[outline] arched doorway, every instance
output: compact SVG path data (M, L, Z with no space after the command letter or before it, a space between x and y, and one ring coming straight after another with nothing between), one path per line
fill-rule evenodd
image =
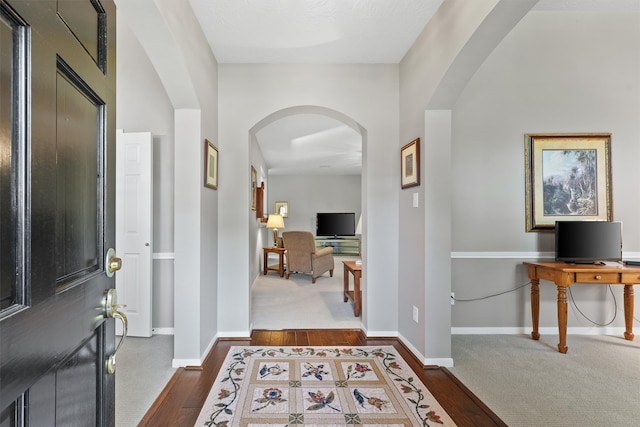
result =
M265 117L249 130L249 162L258 172L258 182L264 180L266 185L265 215L272 212L274 201L282 199L290 203L290 213L286 221L286 229L311 231L315 235L315 216L317 211L353 211L356 215L356 221L365 214L363 208L366 175L362 173L363 158L366 154L366 130L351 118L338 111L318 106L296 106L277 111ZM318 304L333 304L328 310L332 312L333 321L315 323L315 327L340 328L361 326L360 319L353 316L352 307L344 303L340 296L328 298L326 294ZM263 247L271 245L270 233L250 221L249 244L252 269L259 272L254 277L263 290L264 280L262 274ZM270 303L271 312L279 319L269 318L269 328L303 328L295 311L276 308ZM333 283L328 286L329 276L324 284L328 287L342 283L342 259L353 259L336 255ZM255 307L251 304L251 323L255 329L262 329L264 315L256 317L256 310L263 310L259 299ZM269 278L275 290L282 292L282 285L291 286L293 281L276 283L279 279L276 274ZM362 252L366 252L366 236L362 234L360 243ZM346 319L340 311L351 310L350 316ZM293 293L284 295L289 302L294 298ZM318 286L306 288L310 292L316 292ZM352 194L357 185L357 197ZM313 188L307 194L303 188ZM293 306L303 305L299 300ZM303 280L302 286L308 285ZM300 287L292 289L300 291ZM348 197L350 191L353 197Z

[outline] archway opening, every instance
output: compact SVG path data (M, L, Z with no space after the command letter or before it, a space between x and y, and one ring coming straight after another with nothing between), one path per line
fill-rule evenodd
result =
M288 207L285 229L309 231L316 236L316 214L320 212L350 212L354 214L355 225L366 222L365 201L366 176L363 172L366 156L366 130L351 118L340 112L320 106L298 106L277 111L264 118L249 130L249 164L259 172L258 183L265 181L265 216L275 211L284 201ZM250 307L252 329L293 328L306 327L299 322L303 312L315 328L361 328L360 316L355 318L351 304L345 304L341 294L330 296L330 292L335 292L336 283L342 291L343 260L361 259L366 250L366 236L360 232L352 238L357 241L357 248L334 248L334 278L327 274L312 285L310 278L291 274L292 280L278 277L277 271L264 275L264 247L272 244L271 231L262 226L250 225L250 263L258 273L253 278ZM285 286L291 288L288 293L280 294ZM304 308L311 298L316 302ZM344 310L351 311L347 318ZM256 298L255 288L260 290ZM275 291L269 292L269 286ZM349 245L354 244L349 238Z

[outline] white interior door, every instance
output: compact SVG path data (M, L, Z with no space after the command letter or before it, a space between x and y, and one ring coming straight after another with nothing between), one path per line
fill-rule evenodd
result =
M122 260L122 269L116 276L116 286L118 297L118 303L127 305L122 309L128 320L128 336L148 337L152 336L152 286L153 178L153 138L150 132L126 133L119 129L117 133L116 178L116 243L117 251ZM116 334L121 334L121 330L117 330Z

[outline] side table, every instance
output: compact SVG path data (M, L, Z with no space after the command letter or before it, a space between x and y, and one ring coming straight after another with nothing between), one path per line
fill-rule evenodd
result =
M354 303L354 316L360 316L361 308L361 298L360 281L362 273L362 265L358 264L354 261L343 261L344 267L343 289L344 293L344 302L347 302L351 298ZM354 290L349 292L349 273L353 274L354 278Z
M263 263L264 275L266 275L268 271L275 271L279 272L280 277L284 277L284 257L286 252L286 248L270 247L263 247ZM274 253L278 254L279 259L278 268L268 266L268 253Z

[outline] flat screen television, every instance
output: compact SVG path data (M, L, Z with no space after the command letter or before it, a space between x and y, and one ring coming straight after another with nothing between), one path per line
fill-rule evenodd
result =
M622 261L622 223L617 221L556 221L555 226L555 255L556 261L562 262L592 264L607 261Z
M351 212L352 213L316 213L316 236L323 237L330 237L351 236L355 236L355 213Z

